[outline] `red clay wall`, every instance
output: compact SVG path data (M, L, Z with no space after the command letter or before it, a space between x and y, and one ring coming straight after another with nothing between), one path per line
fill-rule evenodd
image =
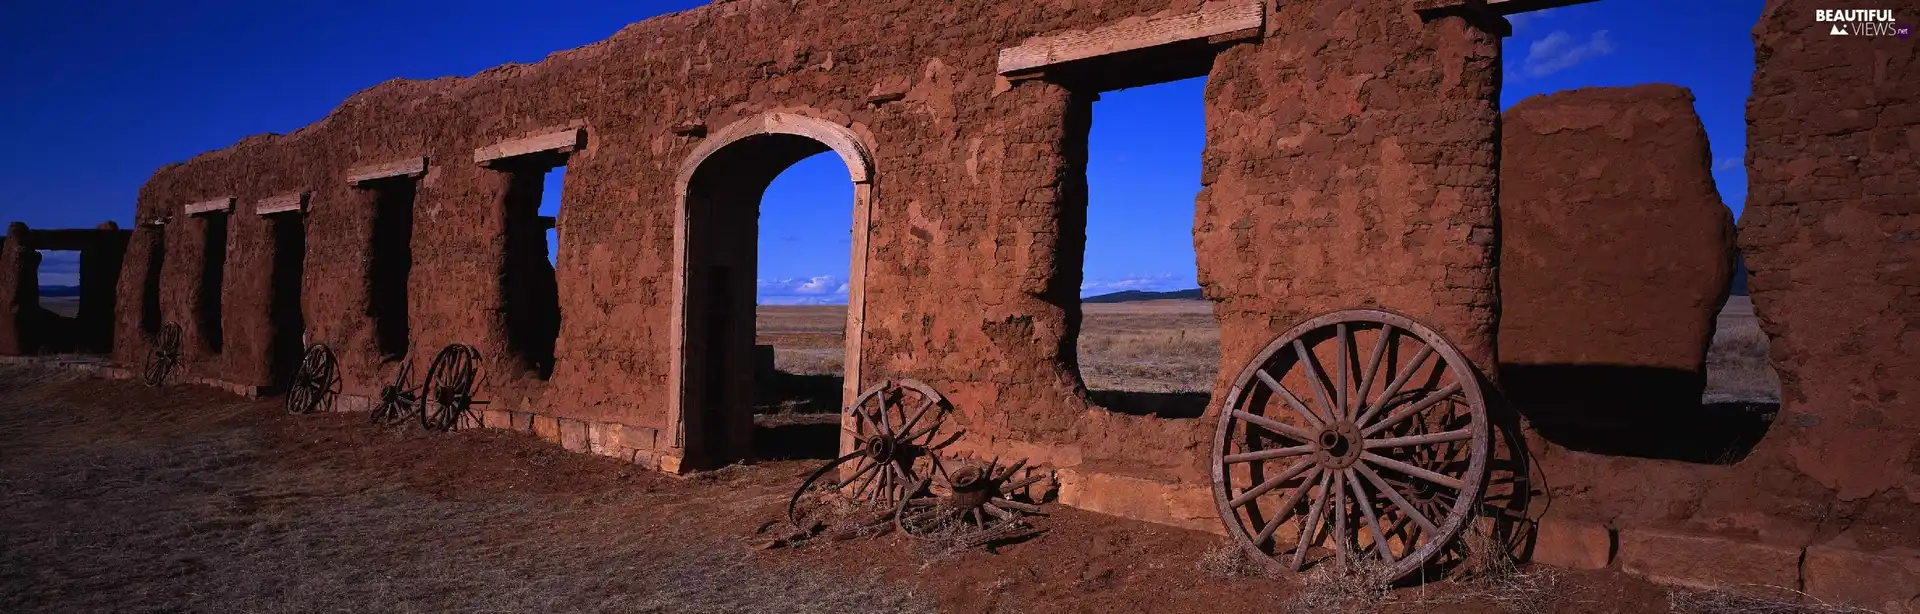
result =
M1754 32L1758 64L1748 110L1750 196L1741 223L1740 242L1751 271L1750 288L1759 322L1772 340L1772 359L1782 383L1782 413L1764 445L1786 453L1792 465L1847 501L1885 496L1920 504L1920 152L1920 47L1909 37L1830 37L1828 25L1809 18L1815 9L1888 8L1910 25L1920 16L1920 2L1877 3L1771 0Z
M1525 99L1504 113L1501 167L1501 311L1499 351L1503 389L1537 429L1556 431L1571 444L1619 449L1694 419L1699 412L1705 383L1705 359L1734 266L1734 224L1714 185L1708 141L1687 89L1669 85L1646 85L1623 88L1588 88Z
M472 343L486 355L489 409L544 413L531 427L614 429L634 448L669 445L668 420L676 169L701 141L671 130L692 120L714 129L766 112L792 112L848 126L874 154L874 221L867 278L866 382L906 375L929 381L951 397L974 447L1079 468L1083 480L1136 479L1150 494L1143 500L1080 503L1125 514L1213 527L1202 471L1209 421L1123 416L1090 405L1072 364L1079 278L1077 223L1084 217L1084 115L1092 93L1041 80L1010 82L995 75L997 53L1029 38L1199 7L1195 0L822 4L740 0L636 23L602 43L464 78L388 82L352 97L326 118L292 134L260 136L158 171L141 193L138 220L167 216L161 313L188 328L187 373L248 384L267 385L270 232L253 210L257 200L297 190L310 190L304 304L309 338L336 347L349 395L372 395L391 373L374 352L364 281L371 212L343 178L350 166L428 156L415 207L411 343L417 371L446 342ZM1203 284L1223 320L1223 364L1235 371L1272 335L1322 310L1381 304L1432 322L1484 367L1492 367L1497 38L1452 17L1426 23L1410 9L1356 1L1283 2L1267 20L1266 38L1230 48L1216 58L1207 94L1209 134L1195 228ZM570 157L559 227L565 241L557 268L563 323L551 380L526 375L506 343L500 304L504 177L471 161L476 148L565 126L585 126L588 144ZM189 322L202 245L183 204L235 196L225 286L225 349L211 356ZM123 339L138 338L137 313L152 230L134 236L120 289ZM121 359L138 359L141 343L121 343ZM869 102L870 94L892 87L905 95Z

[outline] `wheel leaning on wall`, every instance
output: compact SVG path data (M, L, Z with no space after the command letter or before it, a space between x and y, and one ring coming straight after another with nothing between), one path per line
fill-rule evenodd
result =
M1380 309L1352 309L1320 315L1287 331L1265 347L1235 380L1216 430L1211 459L1215 500L1229 534L1242 548L1286 572L1330 563L1346 570L1366 565L1397 582L1435 561L1473 517L1486 485L1491 434L1478 372L1453 345L1428 326L1403 315Z
M158 387L164 383L178 364L181 356L180 346L182 334L181 328L176 322L165 322L153 339L153 345L144 364L142 381L149 387Z
M285 409L291 414L309 414L328 404L341 390L341 381L334 355L326 345L317 343L308 346L303 353L302 359L288 386L284 401Z

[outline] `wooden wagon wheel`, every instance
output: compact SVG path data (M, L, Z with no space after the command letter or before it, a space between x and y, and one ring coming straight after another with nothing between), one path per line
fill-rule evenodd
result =
M1489 453L1489 425L1477 371L1452 344L1428 327L1403 315L1379 309L1353 309L1321 315L1289 330L1266 347L1236 378L1217 428L1212 455L1213 487L1220 515L1236 542L1280 569L1296 571L1330 559L1343 568L1353 562L1384 566L1391 578L1399 581L1436 558L1459 534L1477 506L1485 484Z
M421 406L419 413L422 428L444 431L454 429L461 417L467 413L473 403L472 394L477 372L478 352L462 344L450 344L440 351L431 364L418 399Z
M790 497L787 516L794 527L809 528L822 506L836 502L872 507L890 514L897 502L916 490L931 463L931 454L953 443L958 435L940 439L948 408L943 398L928 385L911 379L884 382L867 390L844 413L853 419L854 450L813 472Z
M317 410L323 405L331 402L332 398L340 392L341 381L333 353L325 344L312 344L305 350L301 362L291 380L283 402L287 412L294 414L307 414Z
M912 495L901 499L894 514L896 526L901 532L917 539L946 541L967 547L1028 534L1033 531L1023 520L1023 515L1043 513L1036 501L1020 501L1021 493L1039 482L1053 478L1050 472L1031 471L1021 474L1027 463L1024 459L1009 465L1001 465L997 458L984 464L962 462L951 469L939 457L931 457L932 472L911 490Z
M392 384L383 387L379 403L370 414L370 419L375 425L384 426L396 425L411 417L414 412L418 410L419 401L410 384L411 364L410 358L406 358L401 361Z
M176 322L165 322L155 337L153 346L149 353L143 369L143 381L147 386L154 387L162 385L180 360L181 328Z

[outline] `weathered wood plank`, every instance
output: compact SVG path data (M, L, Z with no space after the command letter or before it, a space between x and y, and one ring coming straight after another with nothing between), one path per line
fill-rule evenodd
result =
M256 215L264 215L291 212L303 212L306 206L308 195L306 191L298 192L280 195L258 201L256 205Z
M189 204L183 209L187 215L199 215L213 213L226 213L231 211L235 201L235 197L223 197Z
M417 177L425 174L427 162L426 157L414 157L390 162L360 166L350 169L347 176L348 183L355 185L371 181L399 177Z
M1070 32L1030 39L1022 45L1002 50L999 55L998 72L1003 75L1034 71L1051 65L1158 46L1243 32L1254 37L1263 26L1265 12L1262 0L1235 0L1210 3L1191 13L1126 21L1088 31Z
M526 138L511 140L476 149L474 153L475 163L486 164L503 159L531 154L551 152L556 153L569 153L577 150L584 145L586 135L584 128L573 128Z

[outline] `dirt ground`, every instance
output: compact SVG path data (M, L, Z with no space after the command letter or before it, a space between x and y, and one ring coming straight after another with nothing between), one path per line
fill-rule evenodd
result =
M1666 592L1610 572L1582 573L1524 568L1500 583L1439 584L1385 593L1339 581L1265 577L1214 536L1059 508L1038 522L1046 534L993 551L931 551L897 534L763 550L788 492L814 463L780 462L734 467L690 478L670 478L600 457L570 453L526 436L493 431L440 434L369 427L361 414L287 416L274 400L246 401L207 389L179 386L158 389L14 364L0 371L0 611L293 611L982 612L1245 612L1366 610L1396 612L1640 612L1668 610Z

